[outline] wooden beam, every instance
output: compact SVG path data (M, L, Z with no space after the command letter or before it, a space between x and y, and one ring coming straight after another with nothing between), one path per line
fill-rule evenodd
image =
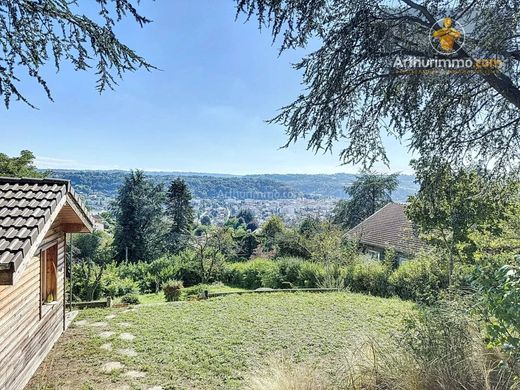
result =
M87 233L89 232L88 228L83 224L79 223L80 224L70 223L66 223L59 225L59 226L63 232L68 233L83 233L81 232Z
M12 270L0 270L0 285L12 285L12 277L13 273Z

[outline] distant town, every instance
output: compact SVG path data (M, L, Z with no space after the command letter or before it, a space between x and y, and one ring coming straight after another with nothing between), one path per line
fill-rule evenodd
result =
M307 216L326 218L332 211L337 201L346 197L345 190L355 179L356 175L347 173L311 175L296 174L256 175L237 176L211 173L171 172L145 172L156 184L165 184L177 177L182 177L186 182L192 194L195 214L199 221L205 216L209 217L212 224L222 224L231 216L236 215L241 209L249 209L253 211L257 222L262 223L272 215L280 215L287 225L294 225ZM110 209L127 171L104 171L58 170L52 172L52 176L70 180L89 208L95 214L99 214ZM413 176L401 175L399 179L399 186L393 194L394 201L405 202L409 196L415 194L417 189Z

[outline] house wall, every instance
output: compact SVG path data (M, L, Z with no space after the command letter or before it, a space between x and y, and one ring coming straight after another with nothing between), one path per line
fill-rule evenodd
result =
M0 390L22 390L64 330L64 286L65 264L65 235L58 226L53 226L48 232L35 255L28 263L19 279L13 286L0 286ZM57 272L57 293L56 302L49 305L41 306L40 281L41 272L40 250L54 243L58 243Z
M379 259L380 261L384 260L385 254L386 249L384 248L368 245L364 244L362 244L362 253L366 254L371 255L375 252L379 254ZM410 256L400 252L396 252L395 254L396 256L397 264L400 264L408 260L409 260Z

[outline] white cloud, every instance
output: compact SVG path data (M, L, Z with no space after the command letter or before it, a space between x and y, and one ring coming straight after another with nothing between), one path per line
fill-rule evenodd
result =
M40 156L35 159L35 163L38 168L43 169L67 169L90 170L105 170L122 169L117 166L112 166L93 164L86 164L82 162L75 160L55 158L53 157Z

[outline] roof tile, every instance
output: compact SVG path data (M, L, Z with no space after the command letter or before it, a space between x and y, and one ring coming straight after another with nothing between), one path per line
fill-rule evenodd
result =
M16 268L18 263L24 259L38 235L62 198L69 192L73 199L79 206L87 220L92 224L91 218L84 209L81 202L71 189L68 181L57 179L0 178L0 263L14 263Z
M392 247L397 251L409 255L413 255L422 249L426 249L427 245L418 237L413 228L412 222L408 219L405 213L406 205L394 203L389 203L372 215L353 228L348 232L348 236L358 239L361 244L378 247L385 249Z

